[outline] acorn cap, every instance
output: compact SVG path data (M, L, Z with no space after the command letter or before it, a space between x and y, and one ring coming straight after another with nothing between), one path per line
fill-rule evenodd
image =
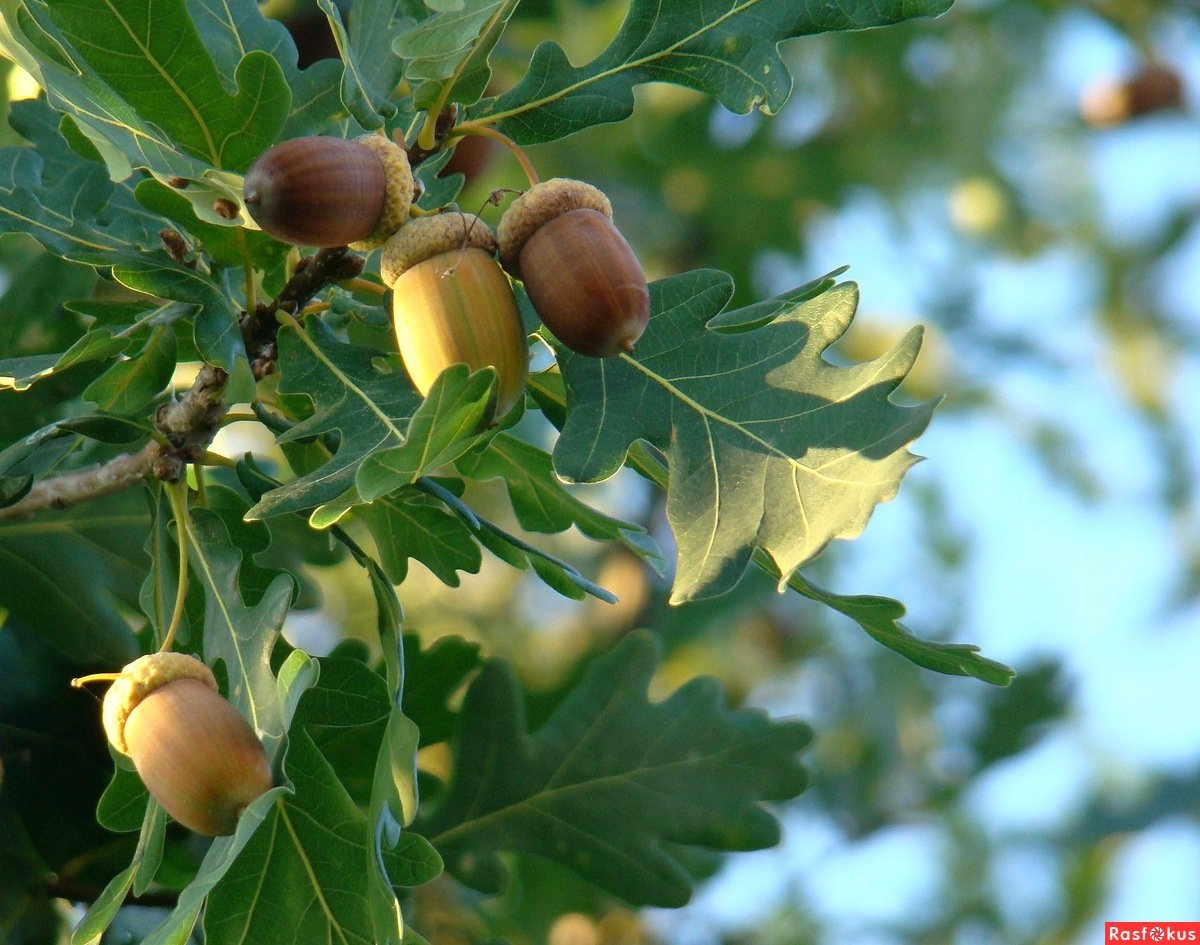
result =
M384 246L380 264L381 277L386 285L392 286L403 273L419 263L439 254L457 249L477 248L493 255L496 250L496 238L489 226L477 216L454 211L412 219L389 239Z
M500 260L505 270L520 279L519 255L526 242L541 225L556 217L576 209L593 209L612 219L611 203L603 192L586 182L565 178L553 178L533 186L513 202L503 215L498 230Z
M368 251L381 246L408 221L414 194L414 181L407 153L404 148L381 134L369 134L357 138L356 142L366 147L379 158L384 167L386 190L382 214L372 233L365 239L348 244L355 250Z
M105 696L102 709L103 723L109 742L123 754L129 754L124 734L125 724L131 713L143 699L155 690L177 679L186 678L195 680L218 692L217 680L207 665L191 655L177 652L159 652L143 656L124 667L119 677L112 683Z

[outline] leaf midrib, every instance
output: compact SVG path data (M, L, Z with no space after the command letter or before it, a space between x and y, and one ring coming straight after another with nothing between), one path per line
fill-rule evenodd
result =
M491 113L480 118L491 124L538 109L566 97L589 85L668 57L684 46L732 18L757 5L761 0L748 0L732 8L724 15L665 48L637 59L626 61L610 68L586 77L552 94L526 102L507 111Z
M670 773L673 769L717 761L730 752L734 747L744 748L769 739L772 735L768 734L738 742L737 746L727 747L718 752L697 757L687 757L660 764L644 765L624 771L537 791L526 797L460 823L428 839L435 848L441 848L486 827L490 823L500 820L525 807L538 815L555 816L540 806L550 801L567 797L574 793L589 791L610 784L630 781L645 773ZM648 784L638 783L638 787L647 790L653 790ZM677 796L671 795L670 799L675 803L679 800Z

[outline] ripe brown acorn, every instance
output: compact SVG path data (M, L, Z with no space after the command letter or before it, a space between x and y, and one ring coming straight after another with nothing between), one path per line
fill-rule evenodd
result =
M496 246L494 234L481 219L466 214L451 212L411 220L385 244L381 261L381 276L393 288L392 313L397 343L408 374L417 390L426 395L441 372L455 363L465 363L473 372L489 366L497 370L496 397L491 413L494 418L505 416L521 397L528 374L528 349L526 336L509 281L493 257Z
M297 138L277 144L262 154L244 177L243 199L251 216L265 232L284 242L321 247L348 245L364 251L382 245L408 218L415 186L405 150L381 135L366 135L354 140L320 136Z
M203 662L187 654L167 652L146 655L127 665L106 694L103 705L104 728L113 747L130 757L149 792L175 820L199 834L216 836L234 833L240 813L252 801L273 786L272 772L262 745L242 715L219 694L213 673Z
M558 178L537 184L513 202L498 225L500 260L509 273L522 280L535 310L555 337L570 349L589 356L607 356L631 351L648 324L649 297L646 279L637 258L612 221L611 203L600 190L580 181Z

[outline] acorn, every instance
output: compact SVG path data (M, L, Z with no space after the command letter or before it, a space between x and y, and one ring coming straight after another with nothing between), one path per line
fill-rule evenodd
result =
M405 149L380 134L368 134L353 140L321 136L297 138L273 146L261 155L244 177L243 199L249 213L264 231L283 242L319 247L349 245L364 252L382 245L408 218L414 194L413 177Z
M116 750L130 757L148 791L175 820L199 834L214 836L233 834L244 807L273 786L273 776L263 746L243 716L219 694L214 674L202 661L184 653L162 652L144 656L127 665L110 687L103 702L103 723L109 741Z
M535 310L551 333L563 344L581 354L600 357L631 351L648 323L649 297L646 279L637 258L612 221L611 203L599 189L580 181L557 178L537 184L516 199L503 216L498 229L500 260L507 272L523 282Z
M496 237L480 218L454 211L411 220L385 244L381 259L381 278L393 289L392 322L401 356L414 387L424 396L444 369L456 363L465 363L473 372L489 366L497 370L496 397L490 414L495 418L505 416L521 397L528 374L528 344L511 285L495 259Z
M1160 63L1147 63L1133 74L1122 80L1100 79L1085 87L1080 100L1080 114L1084 121L1093 127L1102 128L1117 126L1139 116L1180 108L1183 104L1183 80L1175 69Z

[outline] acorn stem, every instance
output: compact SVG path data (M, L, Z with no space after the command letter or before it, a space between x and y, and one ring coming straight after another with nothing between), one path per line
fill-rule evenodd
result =
M103 673L95 673L73 678L70 682L71 688L81 688L85 685L97 682L107 682L111 683L120 677L120 673L107 672Z
M185 479L180 482L166 486L168 498L176 524L179 553L177 593L171 619L159 651L164 652L171 648L181 624L185 608L188 580L188 539L187 485Z
M511 152L520 165L531 187L536 186L539 182L539 178L535 168L525 152L518 144L506 135L494 128L480 123L467 122L459 125L454 128L451 140L469 135L484 137L499 142Z
M356 277L351 279L337 281L339 286L353 292L364 292L382 297L387 294L387 288L368 279L360 277Z

